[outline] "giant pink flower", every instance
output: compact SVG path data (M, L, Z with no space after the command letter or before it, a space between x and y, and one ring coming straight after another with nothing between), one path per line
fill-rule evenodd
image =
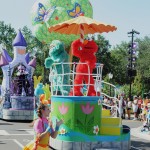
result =
M68 107L63 105L65 104L63 102L61 106L59 106L59 110L62 115L66 114L68 111Z
M81 104L81 108L84 114L88 114L92 113L93 109L94 111L94 106L90 106L90 105L89 101L87 104L86 102L86 106L82 105Z

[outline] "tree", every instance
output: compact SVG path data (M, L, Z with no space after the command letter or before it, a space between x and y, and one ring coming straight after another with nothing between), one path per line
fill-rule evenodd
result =
M141 74L137 73L137 76L136 76L132 85L132 90L133 88L132 92L132 95L141 95L142 93L142 81Z
M102 35L99 34L97 38L98 39L94 41L96 42L98 46L98 50L96 54L97 59L97 63L101 63L104 64L103 72L103 76L105 76L110 72L112 71L111 66L111 54L109 50L111 46L109 43L109 41L105 39Z
M145 89L145 92L148 92L150 88L150 83L149 85L150 81L150 58L149 60L150 56L150 38L147 36L142 39L137 39L137 40L139 44L139 51L137 63L137 68L139 72L141 75L142 81L144 85Z
M7 25L2 21L0 21L0 45L1 43L4 47L2 48L6 48L6 49L11 57L13 55L12 52L13 48L12 46L12 42L16 34L15 29L14 31L14 27L13 29L10 24L8 25ZM3 75L1 68L0 71L0 83L2 79L2 73Z
M129 78L127 76L127 68L128 60L127 62L128 58L128 43L124 42L123 42L119 45L118 45L111 50L111 66L112 72L114 76L113 75L113 79L117 84L121 85L125 85L123 84L129 83Z
M12 45L12 41L14 40L16 33L14 28L12 28L10 24L8 25L7 25L2 21L0 21L0 44L3 44L6 49L10 54L11 56L12 54L12 49L13 49Z

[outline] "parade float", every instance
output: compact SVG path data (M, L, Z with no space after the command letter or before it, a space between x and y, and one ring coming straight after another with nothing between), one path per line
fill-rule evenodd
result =
M3 78L1 88L1 93L0 98L1 96L0 111L0 118L7 120L33 120L34 102L34 82L32 78L36 65L36 58L33 58L30 62L30 58L29 53L26 53L26 50L27 44L20 30L19 31L15 38L13 42L13 48L14 58L12 59L8 53L7 50L3 49L2 48L2 52L0 56L0 66L2 70L3 74Z
M98 48L96 44L93 40L85 40L84 35L104 32L115 31L116 27L99 22L88 17L92 17L92 7L89 0L71 0L66 2L61 0L56 1L54 0L39 0L35 2L32 11L32 22L35 34L38 39L44 43L48 43L51 42L49 49L49 56L46 58L45 63L46 68L50 68L50 72L49 77L51 93L51 118L55 126L56 120L64 119L64 124L60 128L56 139L50 138L50 146L55 149L60 150L81 150L112 149L126 150L130 148L130 133L129 128L122 125L122 121L120 117L112 117L110 111L111 110L102 110L102 103L103 96L101 91L102 85L102 74L103 64L96 63L95 53L97 52ZM66 52L62 41L69 40L68 36L73 36L74 33L74 38L80 35L80 40L75 40L72 44L69 56ZM78 62L70 62L69 59L73 55L78 57L80 61ZM58 35L61 35L62 35L61 39L58 39Z
M64 119L64 124L59 128L58 135L56 139L50 138L50 146L55 149L60 150L71 150L75 149L80 150L90 150L102 148L113 149L125 150L129 149L130 145L130 134L128 126L123 127L121 117L111 117L111 113L109 109L104 111L102 108L103 101L103 97L101 94L102 74L103 64L95 63L95 57L93 50L96 51L97 47L94 47L94 41L86 41L87 44L83 45L79 40L74 41L71 48L74 55L80 57L80 61L71 63L69 62L63 62L64 55L60 55L60 50L65 49L60 46L62 42L55 40L50 44L49 57L45 59L45 64L46 68L50 68L50 76L49 74L51 93L51 119L55 125L56 120ZM95 73L92 72L94 67L96 69ZM86 62L81 62L84 60Z

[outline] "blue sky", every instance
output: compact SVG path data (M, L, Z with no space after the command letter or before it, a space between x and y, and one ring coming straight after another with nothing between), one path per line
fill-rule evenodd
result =
M126 41L128 42L132 39L128 37L127 32L132 31L130 30L134 29L140 32L140 35L135 36L141 38L145 36L150 36L150 0L90 0L93 6L93 14L94 14L93 18L97 20L105 23L114 25L118 28L117 31L111 33L107 33L103 34L105 38L109 40L111 45L121 44L121 41ZM0 21L4 21L7 24L11 24L16 30L26 25L32 30L32 27L30 19L30 12L33 5L36 0L0 0L1 4L0 13Z

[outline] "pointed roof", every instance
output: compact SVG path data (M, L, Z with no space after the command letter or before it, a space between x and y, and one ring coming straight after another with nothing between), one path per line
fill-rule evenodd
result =
M8 53L5 49L2 49L2 54L9 63L10 61L11 63L12 59Z
M16 36L14 40L12 45L15 46L22 46L27 47L27 45L26 41L23 36L20 30L19 31Z
M27 64L30 66L34 68L36 67L36 57L35 57Z
M29 63L30 59L30 53L26 53L25 58L27 65Z
M9 64L9 63L1 53L0 58L0 67L4 66Z

